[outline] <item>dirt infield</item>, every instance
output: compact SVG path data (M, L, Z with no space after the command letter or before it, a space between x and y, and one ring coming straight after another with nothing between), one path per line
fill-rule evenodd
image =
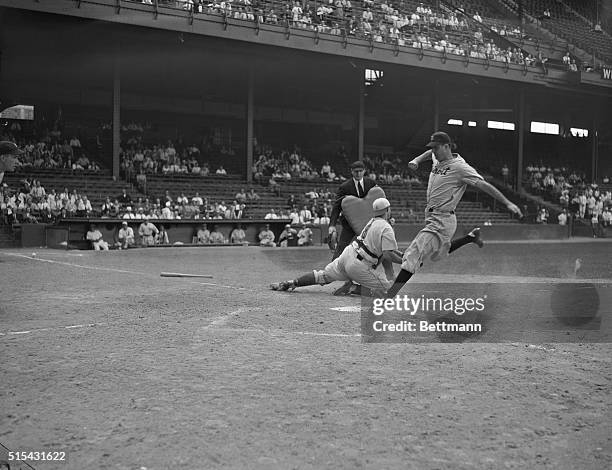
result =
M470 245L445 261L425 267L406 288L418 292L420 285L502 283L512 302L495 311L509 326L516 311L535 309L555 335L543 330L535 343L498 332L456 343L367 344L360 338L359 299L332 297L333 286L305 288L290 294L268 291L267 285L325 264L330 255L325 249L197 248L139 249L120 252L7 251L1 253L0 345L2 370L0 443L13 451L66 451L68 462L27 462L36 469L172 469L249 468L260 469L383 468L446 469L497 468L603 469L612 466L611 382L610 305L612 279L611 244L493 244L480 250ZM601 304L596 327L583 329L561 324L546 312L557 284L573 277L578 257L581 265L575 277L597 286ZM161 278L161 271L212 274L214 279Z

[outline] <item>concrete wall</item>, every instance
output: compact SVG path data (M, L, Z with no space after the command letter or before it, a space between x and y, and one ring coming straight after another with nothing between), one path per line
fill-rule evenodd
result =
M518 224L509 224L505 225L484 226L480 228L484 240L525 240L566 239L569 235L567 226L552 225ZM409 243L423 226L418 224L399 224L395 226L396 238L399 244L405 244ZM456 233L457 236L463 236L475 227L472 225L465 225L459 224Z
M102 220L65 221L59 226L51 226L47 227L43 224L22 224L20 228L21 247L38 247L47 246L51 248L66 248L66 241L71 248L87 248L88 244L83 239L90 223L96 223L105 240L112 244L121 223L121 220ZM556 225L510 224L481 227L483 238L489 240L561 240L569 238L568 227ZM216 221L164 221L171 243L179 242L190 243L197 230L197 226L207 222L209 230L214 223L227 238L236 224L236 221L214 220ZM254 244L258 243L257 235L265 223L269 222L278 239L286 221L269 221L259 220L241 222L245 230L249 243ZM418 224L396 224L395 230L398 243L405 245L409 243L424 226ZM327 226L313 228L313 245L318 246L326 242ZM473 226L459 225L456 232L457 236L461 236L472 230ZM139 221L131 221L130 223L136 234ZM159 227L163 222L153 221Z

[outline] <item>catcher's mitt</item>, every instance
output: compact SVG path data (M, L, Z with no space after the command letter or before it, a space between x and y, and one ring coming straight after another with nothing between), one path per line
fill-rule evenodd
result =
M334 230L333 232L329 234L327 239L327 243L331 251L335 251L337 247L338 241L338 236L337 231Z

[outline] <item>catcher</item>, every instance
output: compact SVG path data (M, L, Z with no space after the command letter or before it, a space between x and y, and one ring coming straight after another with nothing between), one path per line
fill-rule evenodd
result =
M366 225L359 236L344 249L340 256L336 258L322 270L315 270L292 280L275 283L270 286L272 290L283 291L291 291L295 288L318 284L323 285L338 281L353 281L368 289L374 294L384 293L392 285L393 275L392 263L402 264L402 254L398 250L394 231L388 221L390 216L390 202L385 198L378 198L372 204L374 216Z

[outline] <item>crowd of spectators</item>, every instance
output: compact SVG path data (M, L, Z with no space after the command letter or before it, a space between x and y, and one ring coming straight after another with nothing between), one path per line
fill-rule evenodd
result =
M389 185L396 184L400 184L410 188L413 185L419 186L423 183L416 174L408 169L407 162L401 159L399 155L392 156L382 153L377 155L370 155L366 154L363 161L366 169L366 176L376 181L381 184Z
M314 164L308 159L303 156L300 148L296 144L291 151L284 149L278 152L274 152L272 148L268 146L256 146L255 153L258 156L253 165L252 172L254 180L262 184L267 184L276 194L280 195L280 190L279 183L298 179L307 181L318 180L330 182L340 182L346 180L343 176L336 173L329 162L325 162L318 171Z
M17 158L16 164L17 170L42 169L65 169L75 171L100 171L100 164L89 157L87 152L83 147L78 136L64 137L59 130L46 131L39 137L26 137L21 130L19 123L15 120L9 129L0 133L0 140L15 142L24 153Z
M585 174L563 167L557 167L541 164L527 165L525 175L531 192L545 196L552 201L558 203L562 208L555 222L565 226L572 219L584 220L592 226L594 237L603 236L604 228L612 226L612 192L608 190L601 190L597 184L588 181ZM550 223L548 209L540 208L536 216L536 223Z
M288 26L338 36L369 40L375 42L437 51L455 55L528 65L537 65L538 59L529 55L523 56L523 52L517 49L500 48L495 43L498 37L518 38L523 35L519 27L511 25L497 24L491 27L492 35L483 23L483 19L478 12L471 16L460 9L453 11L437 9L426 3L421 3L415 8L408 8L403 1L375 0L354 1L346 0L330 0L326 2L290 1L276 3L257 0L180 0L164 2L197 14L226 15L231 18L265 24ZM141 0L142 3L151 4L152 0Z
M202 161L200 150L196 145L177 145L170 140L165 143L148 146L138 143L132 143L128 141L126 145L120 149L120 167L122 172L128 180L136 179L140 186L145 186L147 174L171 175L190 175L207 176L212 174L217 175L227 175L226 169L221 165L214 169L209 168L209 164Z
M251 187L248 192L241 188L230 203L226 204L225 200L215 200L207 197L203 197L197 192L187 197L184 192L177 196L172 196L168 190L163 196L154 199L140 196L133 200L125 188L122 194L113 200L108 196L101 207L99 215L103 218L144 219L142 218L173 220L207 219L209 220L254 218L247 207L249 202L259 200L260 196Z
M87 196L80 193L74 188L71 192L68 188L64 188L58 192L55 188L47 191L38 179L25 178L20 182L20 186L13 190L4 183L0 189L0 209L4 224L31 223L51 223L60 218L75 217L92 217L96 212Z

